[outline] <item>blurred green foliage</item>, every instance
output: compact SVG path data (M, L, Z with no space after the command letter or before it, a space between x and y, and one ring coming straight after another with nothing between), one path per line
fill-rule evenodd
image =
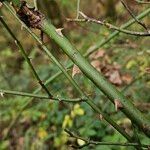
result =
M126 142L125 138L124 138L108 124L104 120L100 120L99 116L95 114L91 108L85 104L70 104L62 102L57 102L44 100L34 99L30 105L22 112L20 117L15 124L9 133L6 139L0 141L0 149L21 149L30 150L59 149L63 150L68 149L70 144L77 145L83 144L83 142L71 138L64 132L64 128L68 128L78 133L83 137L87 137L93 140L116 142ZM132 99L134 103L141 103L141 109L145 115L149 116L148 108L143 106L142 103L148 103L150 100L150 79L149 74L146 70L150 65L150 58L149 39L147 37L141 38L121 34L104 47L99 50L105 51L106 57L96 59L101 62L106 60L110 65L117 64L121 66L119 71L122 76L126 77L122 84L117 87L121 90L128 86L129 86L125 92L126 96ZM23 91L32 93L39 86L37 82L33 77L27 64L23 58L7 32L6 32L1 25L0 32L0 84L0 89L7 89L19 91ZM65 18L74 18L76 15L76 1L60 0L56 0L57 7L57 11L60 11L60 16L54 16L52 21L58 25L64 26L65 30L65 34L83 54L92 45L106 37L112 32L104 27L92 24L88 24L70 23L66 22ZM16 35L21 41L40 77L44 81L56 73L58 69L44 54L41 49L26 32L22 31L20 26L14 18L2 7L2 11L8 23ZM106 113L111 114L112 118L126 129L130 134L132 127L130 121L120 112L114 113L115 109L113 105L108 102L106 97L82 74L78 74L74 76L74 78L85 92L92 97L94 102L99 106L103 106ZM22 97L3 94L0 98L0 138L2 139L9 129L11 123L28 100ZM56 96L65 97L70 97L75 98L80 96L78 94L65 77L61 75L48 85L49 90ZM97 0L81 1L80 9L87 13L87 14L96 18L103 18L111 20L110 16L106 16L108 10ZM115 24L120 25L130 18L128 14L119 3L115 3L117 19L112 21ZM109 150L115 150L116 146L97 146L92 145L82 149ZM65 66L71 61L64 55L63 55L60 49L56 47L59 60ZM49 49L53 49L55 47L53 42L45 36L45 42ZM43 6L38 6L47 12L53 1L49 1L45 7L42 0ZM134 10L139 14L146 6L135 5ZM145 144L149 144L149 140L140 133L139 137ZM137 24L131 27L130 30L135 28L142 30ZM116 149L125 150L128 148L126 147L118 147ZM144 22L149 25L147 19L145 17ZM33 1L29 0L30 4L33 4ZM68 72L72 75L72 69ZM131 150L135 148L128 147ZM130 77L132 78L129 84ZM134 83L130 85L131 81Z

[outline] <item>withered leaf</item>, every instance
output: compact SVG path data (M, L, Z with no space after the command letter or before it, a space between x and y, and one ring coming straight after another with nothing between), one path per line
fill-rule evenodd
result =
M109 78L108 78L110 82L117 85L121 85L122 83L121 77L119 71L117 70L112 70L114 71L109 72Z
M93 59L97 59L104 56L105 54L105 50L103 49L101 49L97 51L92 54L91 54L90 58Z

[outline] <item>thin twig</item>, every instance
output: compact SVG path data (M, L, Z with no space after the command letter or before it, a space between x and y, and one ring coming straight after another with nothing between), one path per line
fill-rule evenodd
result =
M150 36L150 33L148 32L139 32L127 30L121 28L113 25L105 21L95 20L97 19L91 18L87 16L82 12L80 12L80 15L85 19L69 19L68 17L67 21L74 22L90 22L102 25L110 29L113 29L126 34L137 36Z
M5 28L9 33L15 41L16 45L18 46L22 53L22 55L23 55L31 70L33 74L41 86L45 91L48 95L50 97L52 97L52 95L47 88L43 83L40 78L36 72L36 71L33 66L31 62L24 49L20 42L16 37L8 26L3 19L4 18L0 16L0 20L2 24L3 24Z
M81 89L75 81L66 70L64 66L55 58L49 50L43 43L38 36L34 33L33 32L31 29L26 26L26 24L19 19L18 16L17 17L15 13L10 7L9 5L8 7L8 5L4 3L4 4L10 11L21 24L34 39L39 43L41 47L49 58L54 62L52 63L55 63L58 67L64 74L68 79L71 83L82 96L84 95Z
M112 146L110 145L119 146L139 146L147 149L149 146L150 145L141 144L140 146L139 143L122 143L108 142L103 142L95 141L85 138L82 137L77 135L77 134L74 133L67 129L65 129L65 132L68 133L70 137L77 139L79 139L85 142L85 144L81 146L74 146L72 147L80 148L80 149L89 145L108 145Z
M13 95L27 97L35 98L48 100L52 100L62 102L60 101L66 102L70 102L75 103L82 102L86 101L86 99L80 98L73 99L69 98L53 97L49 98L51 97L44 95L39 95L30 93L22 92L15 91L7 90L0 89L0 95L3 95L3 97L6 95Z
M118 35L119 35L120 32L119 31L115 31L106 38L104 38L93 45L89 47L87 51L84 55L86 57L90 55L94 52L97 51L97 50L105 45L113 39ZM141 13L137 16L135 17L140 20L145 17L148 16L149 12L150 14L150 8L147 9ZM122 25L121 26L120 28L123 29L125 29L130 26L136 22L134 19L130 19L129 21Z
M148 29L147 29L146 25L137 18L136 17L131 10L127 4L122 0L121 1L121 2L125 8L129 13L135 20L135 21L140 25L149 33Z

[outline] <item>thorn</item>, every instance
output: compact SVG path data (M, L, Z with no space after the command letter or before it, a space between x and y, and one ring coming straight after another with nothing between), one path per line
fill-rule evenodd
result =
M34 60L32 59L34 58L30 56L28 57L30 61Z
M18 41L17 43L17 40L14 41L17 46Z
M24 26L25 25L21 25L21 30L23 30Z
M83 12L79 11L79 13L82 17L86 18L87 17Z
M56 31L58 34L59 35L62 37L63 37L62 30L65 28L59 28L57 29L56 30Z
M114 100L115 106L115 110L118 111L118 109L123 108L123 106L119 100L117 99Z
M10 2L11 7L13 4L13 2Z
M59 98L58 97L59 102L61 102L63 101Z
M4 93L2 92L0 92L0 96L3 97L4 97Z
M103 117L100 113L99 117L102 122L103 118Z

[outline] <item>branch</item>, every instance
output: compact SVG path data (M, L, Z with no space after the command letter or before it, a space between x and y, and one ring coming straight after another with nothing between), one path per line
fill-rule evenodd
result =
M103 93L107 95L110 100L111 100L114 104L116 100L122 104L122 108L121 111L133 121L143 133L149 137L150 137L150 123L148 119L136 108L130 100L129 100L120 92L113 86L93 67L89 64L89 63L76 49L65 37L66 36L60 35L57 31L57 29L53 26L49 20L43 19L39 25L38 23L38 28L40 26L41 30L54 40L71 59L82 71ZM103 115L105 115L105 119L111 123L111 124L114 123L112 119L111 121L108 115L107 118L106 115L101 112L97 106L90 100L85 101L97 112ZM119 132L121 131L121 134L123 134L126 132L122 132L119 127ZM115 128L117 127L118 129L118 126L114 126Z
M34 94L30 93L23 92L13 91L0 89L0 94L3 98L5 94L6 95L14 95L26 97L36 98L41 99L52 100L62 102L60 101L66 102L70 102L74 103L83 102L87 100L88 99L78 98L74 99L68 98L52 97L50 98L49 96L41 95Z
M145 24L143 23L137 18L136 17L132 12L131 10L123 0L121 0L121 2L125 8L133 18L134 20L135 18L135 21L145 29L146 29L147 32L149 33L149 32Z
M87 51L88 52L83 55L86 57L90 55L101 47L102 47L114 38L119 34L119 31L114 31L113 33L109 35L106 39L104 39L99 42L99 41L95 44L94 45L89 47ZM136 18L140 20L140 19L144 18L148 13L149 15L150 9L149 7L148 9L144 11L139 15L136 17ZM132 19L130 20L126 23L121 26L122 29L123 27L123 29L128 27L135 23L135 21L136 20ZM55 78L54 79L60 76L62 73L61 71L58 71L56 74L51 77L49 82L46 83L48 84L54 80L51 80L51 78ZM68 69L72 67L73 65L73 63L71 63L65 68L69 68Z
M115 31L106 38L102 39L102 40L97 42L97 43L90 47L89 47L87 51L84 55L85 57L86 55L86 57L90 55L101 47L102 47L110 41L120 33L119 31ZM150 12L150 8L147 9L138 15L136 18L140 20L141 19L147 16ZM130 26L136 22L135 19L132 19L130 20L124 24L119 28L124 29Z
M114 38L121 32L118 31L114 31L113 33L109 35L105 40L105 38L99 42L99 41L95 44L94 45L89 47L87 51L84 55L86 57L90 55L101 47L102 47ZM141 14L136 17L136 18L140 20L141 19L145 17L146 15L150 13L150 8L148 8L148 9L142 12ZM128 27L135 23L136 22L135 19L132 19L130 20L126 23L121 26L122 29L123 27L123 29ZM59 77L62 73L63 72L59 71L54 75L53 74L52 79L53 77L55 78ZM71 63L65 68L69 68L68 69L72 67L73 65L73 63ZM48 85L50 82L52 81L48 82Z
M47 88L43 83L38 75L35 70L32 64L25 51L23 48L23 47L20 42L13 33L7 25L3 19L2 15L1 17L0 15L0 21L4 26L6 30L7 30L14 40L16 44L21 51L21 52L29 66L34 76L37 80L41 86L49 96L50 97L52 97L52 95Z
M129 146L139 146L147 149L149 146L150 145L140 144L140 145L137 143L122 143L108 142L103 142L95 141L85 138L82 137L77 135L77 134L74 133L67 129L65 129L65 132L69 134L70 137L77 139L79 139L85 142L85 144L81 146L72 146L75 148L79 148L80 149L87 146L92 145L108 145L113 146L111 145L118 146L126 146L124 147Z
M88 78L109 98L111 102L115 103L116 99L122 106L122 107L121 111L136 124L139 128L141 130L148 136L150 137L150 123L148 119L136 108L130 100L129 100L120 92L110 83L103 77L103 75L96 70L80 53L69 41L65 36L61 36L56 32L56 28L51 24L49 20L43 20L42 26L41 27L43 32L44 32L56 42L68 56L80 69L87 77Z
M127 140L132 141L132 138L118 125L110 118L107 114L103 113L101 109L97 107L97 105L93 103L93 100L92 100L87 96L82 91L78 85L71 77L61 65L58 64L60 64L53 56L49 51L46 46L44 46L42 42L40 40L26 25L21 21L20 20L12 10L8 4L6 3L4 3L4 4L15 17L20 23L24 25L24 27L35 39L41 46L43 49L52 60L57 64L60 69L73 84L75 84L75 87L77 90L82 96L87 98L86 103L92 107L94 111L98 113L99 114L101 114L106 121L110 124L119 132L124 136ZM54 31L58 33L56 34L59 34L59 36L63 36L61 35L57 32L57 29ZM24 109L26 106L25 104L25 106Z
M109 29L113 29L126 34L138 36L150 36L150 33L148 32L139 32L126 30L119 27L118 27L106 22L107 21L103 21L97 20L93 18L91 18L87 16L82 12L80 12L80 15L85 19L67 19L67 21L74 22L90 22L102 25L108 28Z

